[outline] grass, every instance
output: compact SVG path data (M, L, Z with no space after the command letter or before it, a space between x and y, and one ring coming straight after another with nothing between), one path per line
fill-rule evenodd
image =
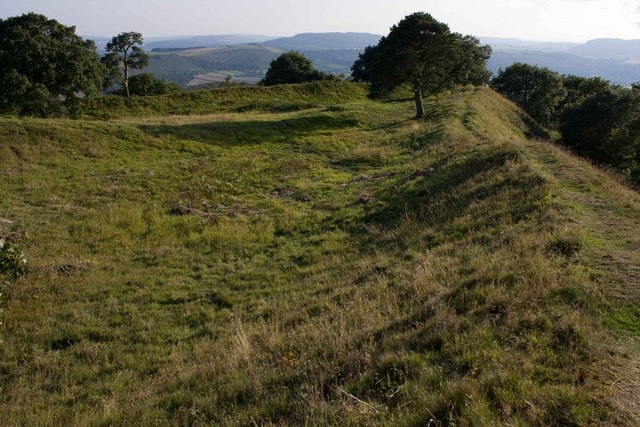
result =
M248 424L371 425L586 424L629 420L612 383L619 374L605 368L623 356L604 347L636 338L637 301L632 293L621 298L598 251L617 248L629 271L616 268L621 282L631 283L634 239L604 239L611 229L597 223L598 213L617 220L610 228L631 227L638 218L639 198L592 167L543 142L526 139L530 129L515 107L488 89L461 89L428 102L428 120L412 121L412 103L384 104L366 100L362 86L306 86L265 89L234 88L168 98L139 99L116 107L94 106L94 117L111 116L111 120L0 119L0 217L13 222L0 233L20 233L20 245L29 258L30 274L2 286L5 297L0 352L0 421L5 425L244 425ZM276 93L278 102L308 103L297 109L272 109ZM579 178L591 182L587 190L574 182Z
M266 112L283 112L319 107L329 108L361 99L366 96L366 86L341 82L317 82L304 85L288 85L273 87L258 87L244 86L195 91L188 91L170 95L151 97L134 97L127 99L120 96L109 96L87 100L84 106L84 114L90 118L101 119L111 119L127 117L141 117L171 115L204 115L216 112L221 113L255 110Z

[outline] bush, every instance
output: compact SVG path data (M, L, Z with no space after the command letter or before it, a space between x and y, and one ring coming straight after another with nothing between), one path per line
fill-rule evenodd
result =
M0 278L6 277L15 279L27 273L27 259L23 252L16 247L11 241L0 238Z
M584 245L584 239L579 233L573 230L565 230L553 236L550 240L547 249L554 254L565 257L570 258L578 254Z
M134 75L129 78L129 91L131 96L151 96L173 94L180 92L180 86L176 83L172 83L156 78L152 73L143 73ZM114 94L122 96L126 96L125 90L121 89L111 92Z
M269 69L268 69L262 82L266 86L270 86L280 84L293 84L327 80L339 80L336 76L315 69L312 62L303 55L295 51L290 51L283 54L271 62Z

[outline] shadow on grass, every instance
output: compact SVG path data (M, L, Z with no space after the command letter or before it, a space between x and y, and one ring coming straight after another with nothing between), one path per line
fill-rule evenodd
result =
M372 127L372 130L382 130L396 127L404 123L415 121L416 122L420 122L424 121L429 122L440 122L451 114L454 110L453 106L442 105L438 103L429 102L424 105L424 116L421 118L412 117L378 126ZM414 101L412 97L410 101Z
M179 125L143 125L139 127L142 131L152 136L159 137L171 136L181 140L192 140L227 147L258 144L268 142L286 142L296 138L314 134L326 134L336 130L354 127L358 125L357 120L351 118L337 117L326 115L317 115L279 120L222 121Z
M533 119L527 115L523 115L523 121L527 128L525 132L526 137L530 139L534 138L547 140L551 138L550 134L539 124Z
M369 214L367 221L391 225L402 219L406 212L422 212L431 199L451 193L457 196L450 198L443 211L436 215L432 220L442 223L451 221L464 212L464 205L480 198L485 197L489 194L475 194L463 195L459 193L461 187L464 183L474 181L479 175L483 175L504 165L506 161L517 154L508 151L488 151L478 155L460 160L446 159L423 170L419 170L398 179L394 185L379 195L383 207Z

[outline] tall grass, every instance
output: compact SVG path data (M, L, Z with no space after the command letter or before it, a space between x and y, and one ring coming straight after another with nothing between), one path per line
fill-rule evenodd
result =
M158 116L174 101L140 100L143 118L74 121L1 119L0 134L0 217L10 219L29 237L24 245L33 269L8 287L0 351L0 419L4 425L88 424L267 425L415 425L550 424L579 425L607 421L613 409L609 377L599 368L609 360L599 344L610 339L599 314L602 301L596 269L588 265L591 235L569 219L556 179L540 165L541 142L526 140L527 128L514 107L487 89L462 89L429 102L430 119L411 122L412 104L384 104L357 98L358 85L313 98L313 86L279 88L296 96L305 91L314 106L341 99L340 108L315 107L286 112L210 110L200 117ZM228 110L251 99L273 98L273 91L240 89ZM115 115L137 114L135 108L117 108Z

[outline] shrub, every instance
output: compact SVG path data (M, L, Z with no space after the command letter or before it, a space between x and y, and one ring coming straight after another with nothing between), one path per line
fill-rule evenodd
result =
M27 259L23 252L10 241L5 239L0 239L0 278L4 277L11 278L17 278L27 273Z
M330 80L337 80L336 76L314 69L313 62L300 53L295 51L290 51L283 54L271 62L269 69L268 69L262 82L265 86L269 86L281 84L293 84L317 81Z
M583 237L577 232L573 230L566 230L554 235L550 240L547 249L552 253L569 258L574 256L579 253L582 248L583 250L584 242Z

